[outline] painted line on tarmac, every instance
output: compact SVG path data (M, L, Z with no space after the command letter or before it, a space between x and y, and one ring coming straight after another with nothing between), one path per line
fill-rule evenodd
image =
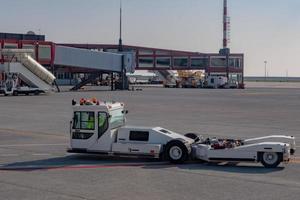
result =
M47 170L45 171L56 170L69 170L90 169L100 169L121 168L137 168L146 167L165 166L172 167L177 165L173 165L168 162L152 162L150 163L118 163L114 164L94 165L36 165L16 166L12 166L0 165L0 172L3 171L17 171L21 172L26 171ZM290 163L295 164L300 164L300 160L298 157L297 159L291 160Z
M51 156L53 154L47 153L34 153L31 155L36 156Z
M0 157L14 157L21 156L21 154L5 154L0 154ZM53 154L47 153L33 153L30 155L35 156L50 156ZM24 154L22 154L22 155L26 155Z
M19 156L19 154L0 154L0 157L12 157Z
M14 144L0 145L0 149L2 147L25 147L40 146L65 146L69 144L66 143L62 143L58 144Z
M53 133L42 132L30 131L18 130L14 129L0 128L0 132L2 132L14 134L19 134L34 135L50 137L54 137L63 138L65 137L65 134Z
M167 162L157 162L153 163L139 163L119 164L115 164L95 165L61 165L63 166L47 165L43 166L39 165L18 166L11 166L7 167L4 165L0 165L0 171L26 171L45 170L67 170L86 169L96 169L115 168L132 168L152 166L165 166L163 165L174 166L172 165L171 165Z
M8 153L6 154L0 154L0 157L14 157L27 155L28 157L28 155L37 156L52 156L55 154L47 153L34 153L28 154L24 153L20 154ZM64 154L64 156L70 155L68 154Z

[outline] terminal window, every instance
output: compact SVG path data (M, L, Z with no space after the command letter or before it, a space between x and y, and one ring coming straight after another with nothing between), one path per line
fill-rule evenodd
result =
M174 58L174 66L181 67L187 67L188 65L188 59L186 58Z

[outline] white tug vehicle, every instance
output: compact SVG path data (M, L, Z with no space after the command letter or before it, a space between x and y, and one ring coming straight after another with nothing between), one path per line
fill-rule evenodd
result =
M288 162L296 150L295 139L293 136L276 135L242 140L209 138L205 139L203 137L193 133L189 133L184 135L159 127L149 127L125 126L125 115L128 111L124 110L124 104L117 102L104 102L94 99L81 99L79 103L74 100L72 101L73 109L73 118L70 125L70 146L67 152L74 153L94 153L105 154L111 156L125 156L148 157L164 159L174 163L183 163L189 159L206 161L207 162L261 162L265 167L270 168L276 167L282 162Z

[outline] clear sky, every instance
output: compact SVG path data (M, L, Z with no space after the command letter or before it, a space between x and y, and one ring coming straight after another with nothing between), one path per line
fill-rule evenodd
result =
M269 76L286 76L287 70L289 76L300 76L300 0L228 0L229 8L229 14L231 18L231 41L229 45L232 52L245 53L245 75L264 76L264 60L268 61L267 67ZM218 52L222 44L222 6L223 0L123 0L123 40L124 44L202 52ZM0 0L1 5L0 20L1 27L0 32L11 32L24 33L29 30L46 35L46 39L55 42L102 43L118 43L119 0Z

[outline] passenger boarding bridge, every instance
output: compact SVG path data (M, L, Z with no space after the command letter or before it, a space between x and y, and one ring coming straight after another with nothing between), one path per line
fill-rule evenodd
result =
M244 54L236 53L230 54L229 59L229 67L227 70L226 64L226 56L221 55L217 53L204 53L163 49L143 47L135 46L123 45L123 50L134 52L136 65L135 70L167 71L174 70L202 70L209 75L221 75L226 76L228 70L229 78L238 81L238 83L243 84L244 70ZM118 45L104 44L68 44L64 43L59 45L85 49L90 49L99 51L114 52L118 52Z
M102 73L112 74L117 73L122 77L127 72L134 72L135 64L134 55L130 52L115 53L109 52L103 52L86 49L83 49L57 45L51 42L41 41L5 40L1 40L0 50L0 64L1 62L3 67L5 63L14 62L19 62L23 65L22 60L18 59L9 58L1 52L9 50L32 50L31 58L41 64L54 74L69 72L70 74L81 73L90 73L90 75L82 79L76 85L72 90L76 90L85 85L91 82ZM16 70L21 68L16 67ZM30 82L28 79L26 82ZM23 69L22 73L24 73Z
M226 57L216 53L203 53L152 48L135 46L123 45L124 52L128 52L125 55L118 52L118 45L102 44L56 44L52 42L44 41L22 40L2 39L0 42L0 49L30 49L34 50L33 58L38 62L45 67L55 75L59 84L74 84L76 81L76 77L79 73L92 74L96 77L95 72L98 74L105 73L111 74L116 73L120 74L124 70L127 72L132 72L135 70L150 70L157 71L180 70L203 70L209 75L224 75L228 72L230 78L236 80L240 83L243 83L244 69L244 54L230 54L229 61L229 68L226 67ZM5 62L4 57L0 54L0 63ZM89 82L86 77L83 81Z

